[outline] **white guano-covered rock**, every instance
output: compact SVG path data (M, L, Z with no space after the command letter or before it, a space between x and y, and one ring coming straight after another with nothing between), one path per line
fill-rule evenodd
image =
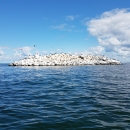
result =
M21 60L15 62L9 65L12 66L68 66L85 65L120 65L121 63L120 61L113 59L107 58L109 57L102 56L86 55L88 56L80 55L74 55L63 53L58 54L56 53L57 54L52 54L41 56L37 54L36 54L33 56L29 56Z

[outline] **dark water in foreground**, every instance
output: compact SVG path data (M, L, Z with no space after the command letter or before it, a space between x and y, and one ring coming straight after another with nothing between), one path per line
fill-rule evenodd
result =
M115 66L96 66L54 67L10 67L5 64L0 64L0 130L81 130L130 130L130 64Z

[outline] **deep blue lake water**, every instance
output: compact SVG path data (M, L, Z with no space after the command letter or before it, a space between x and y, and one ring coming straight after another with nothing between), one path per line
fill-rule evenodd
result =
M49 67L11 67L6 64L0 64L0 130L130 130L130 64L119 65L93 66L87 66Z

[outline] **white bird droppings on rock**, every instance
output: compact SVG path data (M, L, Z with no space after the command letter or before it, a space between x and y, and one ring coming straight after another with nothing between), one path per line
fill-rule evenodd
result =
M88 55L87 56L81 55L74 55L63 53L57 54L58 53L54 54L50 54L45 56L41 56L37 54L36 54L33 56L29 56L19 61L17 61L11 64L8 65L13 66L68 66L85 65L120 65L121 63L120 61L113 59L108 58L104 56L100 56Z

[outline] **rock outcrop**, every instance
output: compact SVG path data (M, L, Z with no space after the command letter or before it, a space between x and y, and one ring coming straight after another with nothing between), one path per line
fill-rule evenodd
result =
M59 53L61 54L51 54L43 56L41 56L37 54L36 54L32 56L28 56L28 57L23 59L19 61L15 61L14 63L10 64L10 66L68 66L85 65L120 65L121 63L120 61L113 59L108 58L104 56L100 56L88 55L87 56L81 55L75 55L63 53Z

